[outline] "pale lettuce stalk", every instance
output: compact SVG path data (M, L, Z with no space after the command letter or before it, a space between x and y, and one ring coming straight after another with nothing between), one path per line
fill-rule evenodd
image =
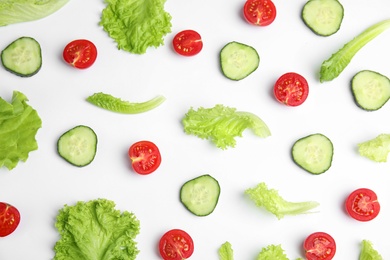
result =
M359 258L359 260L383 260L382 256L378 253L378 251L373 248L373 246L371 242L367 240L363 240L361 246L361 250Z
M347 66L358 51L377 36L390 27L390 19L388 19L377 23L368 28L361 33L346 44L339 50L335 53L327 60L322 63L320 73L320 82L330 81L339 76L339 75Z
M247 189L245 192L250 198L258 207L262 207L273 214L279 219L283 218L287 215L297 215L306 213L310 210L320 205L319 203L312 201L297 202L293 202L287 201L280 196L277 190L273 189L268 189L267 185L263 182L257 185L256 187Z
M222 244L218 251L219 256L219 260L234 260L233 251L231 244L228 242L224 242L226 243Z
M268 246L263 248L262 250L257 257L257 260L271 260L269 259L276 260L289 260L284 252L284 251L281 246L282 245L270 245Z
M365 157L373 161L378 162L387 162L388 155L390 151L390 134L381 134L376 137L375 138L358 144L358 150L360 155Z
M64 6L70 0L0 0L0 26L4 26L17 23L37 20L45 17L55 12Z

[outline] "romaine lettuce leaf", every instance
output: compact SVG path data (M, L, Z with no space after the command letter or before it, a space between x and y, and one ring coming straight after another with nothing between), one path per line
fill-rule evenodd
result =
M373 161L378 162L387 162L388 155L390 151L390 134L381 134L376 137L375 138L358 144L358 150L360 155L365 157Z
M60 240L57 241L54 247L55 254L54 260L96 259L103 260L121 259L126 260L134 260L139 252L135 238L139 233L140 229L140 223L134 214L127 211L121 212L115 209L115 202L105 199L97 199L86 202L80 201L73 206L66 205L60 210L56 220L55 226L58 230L61 236Z
M70 0L0 0L0 26L5 26L11 24L36 20L46 17L55 12L65 5Z
M140 54L145 53L148 47L158 47L164 44L164 36L171 31L171 16L164 9L165 0L104 0L107 5L102 12L100 24L109 35L117 44L118 49L122 49L131 53Z
M228 241L221 245L218 251L219 257L220 260L234 260L233 251L231 244Z
M359 260L383 260L382 256L378 253L378 251L373 248L373 245L371 241L367 240L363 240L361 246L361 251L359 256Z
M16 167L19 161L26 161L28 158L29 152L38 149L38 145L35 137L38 130L42 126L42 122L36 110L27 104L28 99L25 95L18 91L14 91L11 103L6 102L4 99L0 98L0 167L4 166L11 170Z
M257 258L257 260L271 260L269 259L276 260L289 260L284 252L284 251L281 246L282 245L270 245L268 246L263 248L261 252L259 254Z

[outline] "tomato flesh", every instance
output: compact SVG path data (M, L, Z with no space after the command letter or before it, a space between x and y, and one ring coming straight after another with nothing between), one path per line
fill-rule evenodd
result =
M192 239L190 235L186 232L182 230L178 229L172 229L164 234L161 238L159 242L159 250L160 254L164 260L181 260L189 258L193 254L194 248L194 244Z
M275 20L276 16L276 8L274 4L271 0L247 0L244 5L243 11L245 19L246 19L248 23L259 26L265 26L269 25Z
M309 93L309 87L307 82L305 78L299 74L294 72L286 73L279 77L274 86L274 96L279 102L288 106L298 106L302 104L307 98Z
M336 244L334 239L328 234L324 232L315 232L310 235L305 239L304 243L304 247L306 258L309 260L329 260L333 258L336 252Z
M66 45L63 51L63 58L67 63L76 68L81 69L85 69L91 66L96 61L97 55L97 49L95 45L91 41L83 39L79 39L71 42Z
M175 36L172 41L174 50L179 54L185 56L192 56L197 54L202 50L203 46L203 42L199 33L195 31L191 30L184 30L175 35Z
M9 235L15 231L18 226L20 222L20 214L18 210L13 206L7 203L1 202L0 203L0 237L4 237Z
M352 192L347 198L345 204L346 209L349 215L353 218L360 221L369 221L375 218L379 214L380 210L380 205L375 192L369 189L365 188L361 188Z
M147 141L140 141L133 144L129 149L128 154L130 159L132 163L132 166L135 172L142 175L146 175L151 173L155 171L159 167L161 163L161 155L159 150L157 146L153 142Z

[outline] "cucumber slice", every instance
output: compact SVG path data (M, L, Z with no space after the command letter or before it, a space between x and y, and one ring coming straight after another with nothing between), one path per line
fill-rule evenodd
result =
M181 188L180 193L180 199L183 205L192 213L197 216L207 216L213 212L218 202L220 193L220 186L217 180L210 175L206 174L195 178L186 182Z
M370 111L374 111L379 109L386 104L390 97L390 82L389 78L377 72L368 70L364 70L355 74L351 82L351 87L355 102L359 107L365 110Z
M57 143L57 149L60 156L73 165L80 167L86 166L92 162L95 156L97 148L97 138L96 134L89 126L80 125L73 128L62 134Z
M224 75L228 78L235 81L241 80L245 78L255 71L259 67L260 58L257 52L253 47L237 42L230 42L223 47L220 53L220 58L221 68Z
M6 70L16 75L23 77L29 77L35 75L40 69L42 65L42 57L40 44L34 39L30 37L20 37L7 46L1 53L1 60L3 65Z
M329 36L337 32L340 28L344 15L344 9L342 4L337 0L308 0L302 10L301 16L303 21L315 34L322 36Z
M333 156L333 145L329 138L322 134L315 134L309 135L300 139L295 142L292 148L292 156L295 163L302 168L308 172L317 175L325 172L331 167Z

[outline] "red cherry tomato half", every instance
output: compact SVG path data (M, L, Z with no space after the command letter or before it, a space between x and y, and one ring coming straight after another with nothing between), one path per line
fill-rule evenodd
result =
M274 86L274 96L279 102L284 104L288 106L298 106L302 104L307 98L309 93L309 87L307 82L305 78L299 74L292 72L288 72L290 73L283 74L276 82Z
M1 202L0 203L0 237L4 237L9 235L15 231L18 226L20 222L20 214L18 210L13 206L7 203Z
M262 26L266 26L270 24L275 20L276 16L276 8L274 4L271 0L247 0L244 5L243 11L245 19L246 19L248 23L255 25Z
M173 39L173 47L176 52L181 55L186 56L192 56L197 54L201 51L203 47L203 43L200 34L195 31L191 30L184 30L175 35Z
M151 173L155 171L160 165L161 161L161 155L159 150L157 146L153 143L149 141L140 141L133 144L129 149L128 154L132 163L132 166L135 172L142 175L146 175Z
M83 39L79 39L71 42L67 44L63 51L63 57L65 61L72 66L81 69L85 69L91 66L95 61L97 57L97 49L95 45L91 41Z
M375 192L369 189L365 188L361 188L352 192L347 198L345 204L346 210L351 217L357 220L362 221L369 221L375 218L379 214L380 210L380 205L378 201L377 196Z
M172 229L164 234L161 238L159 242L159 250L160 254L164 260L183 260L189 258L193 254L194 248L194 244L192 239L189 234L182 230L178 229Z
M306 258L309 260L329 260L333 258L336 252L336 244L334 240L329 234L322 232L315 232L310 235L305 239L304 243L304 247Z

